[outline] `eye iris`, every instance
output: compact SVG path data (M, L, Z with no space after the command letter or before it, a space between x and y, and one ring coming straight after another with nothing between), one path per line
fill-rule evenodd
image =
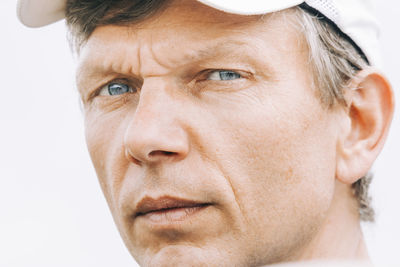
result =
M120 95L126 93L128 93L130 90L129 86L124 84L117 83L113 83L108 85L108 91L110 95Z
M230 80L237 79L241 78L240 74L237 73L232 71L220 71L219 74L221 80Z

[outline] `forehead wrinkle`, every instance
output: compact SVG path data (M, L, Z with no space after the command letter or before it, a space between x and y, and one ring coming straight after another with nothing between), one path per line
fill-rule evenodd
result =
M80 56L77 71L77 82L81 81L85 79L96 78L116 73L134 74L134 70L138 68L133 63L138 61L137 53L134 49L138 50L138 45L132 42L128 45L122 41L116 43L111 41L106 42L101 38L97 40L95 39L89 40L88 44L82 49L83 52Z
M131 31L135 32L146 40L146 53L141 53L140 58L140 62L144 64L145 59L148 60L144 55L149 55L160 66L166 69L186 64L191 61L196 61L212 57L228 48L237 48L246 44L245 40L249 37L248 32L249 28L257 27L260 23L265 24L265 22L261 20L261 16L253 16L245 17L236 15L234 21L226 20L213 22L198 18L194 16L174 22L159 18L152 21L145 21L138 24L129 25ZM208 30L210 27L218 30L213 32ZM193 34L194 28L198 30L197 34ZM189 44L181 49L183 43ZM173 50L178 53L170 53Z
M219 54L223 54L227 52L228 51L235 51L235 49L240 48L247 47L247 46L246 42L241 42L237 40L222 40L224 41L219 41L218 43L207 46L204 48L200 50L195 51L192 53L188 53L184 55L184 59L188 61L200 61L200 60L212 58Z
M155 43L153 39L153 35L151 33L149 36L149 41L143 45L139 44L138 53L138 58L139 66L138 71L141 76L155 76L164 74L168 73L172 66L165 61L164 63L162 60L162 56L157 56L155 49ZM159 68L155 69L155 64L149 64L149 69L146 69L149 60L156 63Z
M248 49L248 43L237 40L220 40L216 43L200 45L200 48L197 42L191 42L198 46L189 47L180 53L179 57L166 57L164 61L162 61L162 57L158 57L155 52L153 48L150 48L153 57L159 64L165 68L170 69L175 67L179 67L184 66L188 64L195 63L212 59L218 58L219 55L225 56L229 53L232 52L237 55L238 48L241 52Z
M91 66L88 68L80 68L85 79L101 80L101 78L120 73L144 77L164 75L175 68L179 68L188 64L195 64L200 62L222 58L227 59L227 54L231 54L235 59L242 55L246 55L250 45L243 41L223 38L215 43L203 45L200 49L194 48L182 51L182 56L178 58L170 58L162 61L162 56L158 57L152 45L143 46L139 44L136 45L137 70L131 63L132 60L129 60L129 56L135 53L131 53L125 52L123 56L119 56L120 60L115 60L115 57L111 57L103 61L101 65L91 64L90 60L82 65ZM151 68L146 70L144 62L148 61L150 59L146 55L151 55L151 60L156 62L161 68L154 72L154 64L147 65ZM249 61L250 57L246 57ZM128 53L128 56L124 56ZM148 54L145 51L148 51Z
M143 74L154 74L154 66L149 68L149 72L147 73L144 64L148 62L150 57L159 66L164 73L169 69L187 64L214 58L218 55L227 55L227 53L233 51L236 55L242 53L239 51L248 50L248 44L244 41L249 37L246 31L249 22L241 23L235 21L234 24L238 23L237 27L230 29L230 33L223 37L205 34L208 40L204 42L203 39L195 37L188 42L191 46L178 53L169 53L168 50L174 48L178 41L184 41L179 38L174 42L166 42L166 44L160 41L157 35L149 34L149 27L141 27L135 28L131 25L126 27L125 35L117 44L119 53L112 53L116 48L115 41L111 40L104 45L100 33L100 38L95 46L103 46L102 52L91 55L99 58L103 61L100 67L97 61L84 63L85 67L90 69L92 73L100 75L112 72L117 73L123 72L127 74L134 74L139 76ZM265 30L265 18L261 19L258 17L256 24L262 23ZM119 54L119 58L116 59L113 54ZM148 35L144 39L140 37L144 34ZM137 58L131 58L135 54ZM135 60L137 65L132 64ZM153 30L158 27L151 27ZM125 53L120 53L121 49ZM127 40L130 45L126 44Z
M140 68L140 45L136 43L130 42L127 44L123 43L122 45L117 47L118 48L113 48L107 52L102 64L102 68L105 72L109 72L109 71L117 73L132 74L138 74L137 72Z

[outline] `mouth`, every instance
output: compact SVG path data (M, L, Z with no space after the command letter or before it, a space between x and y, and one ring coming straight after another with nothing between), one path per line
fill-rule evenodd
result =
M161 223L178 221L182 221L188 217L206 208L212 204L210 203L204 203L167 196L155 199L150 197L146 197L141 200L137 205L135 215L134 213L134 218L144 218L149 220L154 223Z

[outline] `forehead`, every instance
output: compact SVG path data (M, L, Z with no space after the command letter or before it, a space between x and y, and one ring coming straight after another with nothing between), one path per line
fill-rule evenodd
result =
M294 28L289 11L259 16L245 16L226 13L212 8L195 1L178 1L168 2L162 11L143 21L126 26L107 25L96 28L87 42L82 48L79 59L78 78L81 74L87 76L94 72L112 69L141 72L144 62L154 60L160 66L166 67L164 71L202 60L216 60L220 57L245 57L249 60L259 58L261 52L268 62L268 56L274 57L273 53L278 48L285 54L304 49L298 40L299 35Z

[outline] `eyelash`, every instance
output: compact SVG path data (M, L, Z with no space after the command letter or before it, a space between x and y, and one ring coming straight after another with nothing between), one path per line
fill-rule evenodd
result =
M220 84L221 86L226 85L227 85L238 82L239 80L241 81L244 79L248 79L249 77L249 73L242 71L230 69L207 69L202 71L197 75L194 78L191 82L192 85L199 83L199 85L204 86L204 82L216 85ZM216 72L218 76L218 72L229 72L238 75L239 77L231 79L228 79L224 80L221 76L221 74L219 74L219 79L212 79L211 76Z

